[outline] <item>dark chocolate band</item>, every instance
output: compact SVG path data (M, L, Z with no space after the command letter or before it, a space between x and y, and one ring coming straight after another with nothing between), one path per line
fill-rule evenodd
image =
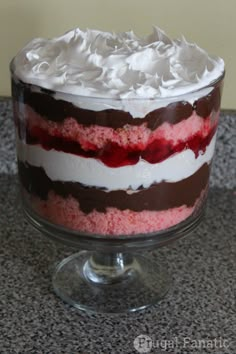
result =
M208 184L209 175L210 169L209 165L205 163L198 171L191 176L180 181L172 183L166 182L161 182L146 189L141 189L136 192L129 194L122 190L110 191L110 192L94 187L87 187L79 183L71 182L66 182L52 181L45 173L42 167L35 167L26 163L19 161L18 166L20 179L23 186L29 193L37 196L41 199L46 200L50 191L54 191L58 195L65 198L71 195L79 202L81 210L85 213L89 213L94 210L101 212L105 212L108 207L113 207L122 210L128 209L134 211L141 211L145 210L160 211L182 206L183 205L190 207L194 205L197 199Z
M121 128L126 124L138 126L146 122L149 129L154 130L159 126L165 122L172 124L176 124L192 115L194 109L198 115L204 118L208 117L211 111L213 110L217 111L220 106L221 92L220 87L222 81L218 83L210 94L194 102L193 105L185 101L172 103L165 107L157 109L149 113L143 118L133 118L131 114L122 110L108 109L100 111L96 111L80 108L65 100L58 100L54 98L54 92L49 90L41 89L41 92L36 92L31 89L34 86L12 79L12 93L14 100L22 102L28 105L36 112L44 118L58 123L63 122L67 117L72 117L79 123L87 126L92 125L96 125L110 127L114 129Z

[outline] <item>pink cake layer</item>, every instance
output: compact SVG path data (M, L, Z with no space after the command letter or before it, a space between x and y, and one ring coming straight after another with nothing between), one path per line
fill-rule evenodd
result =
M48 196L47 202L34 196L30 196L31 204L34 210L42 217L53 223L63 226L69 229L95 234L108 235L124 235L144 233L149 233L166 229L176 225L187 218L192 214L201 197L196 201L194 206L192 207L183 206L163 211L148 211L136 212L129 210L122 211L115 208L108 208L105 214L95 211L86 214L81 211L78 201L71 196L65 199L57 195L51 191ZM202 195L206 193L203 191Z
M191 117L176 124L164 123L155 130L153 131L148 128L146 122L139 126L135 126L127 125L122 128L116 129L94 125L90 126L85 126L78 123L73 117L69 117L62 122L64 123L58 123L44 119L29 106L25 105L21 110L23 111L26 118L27 126L32 135L39 129L51 136L65 139L66 140L78 142L84 151L101 149L103 147L109 142L115 143L125 148L138 148L139 150L143 150L154 141L162 139L170 141L173 146L181 142L186 142L188 138L200 133L202 138L206 137L215 126L217 125L219 117L219 111L204 119L197 115L194 111ZM20 112L18 112L18 116L20 117Z

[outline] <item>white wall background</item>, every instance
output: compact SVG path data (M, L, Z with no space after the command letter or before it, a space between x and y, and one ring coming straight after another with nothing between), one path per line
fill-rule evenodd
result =
M22 46L34 37L50 37L58 35L74 27L89 28L95 28L106 30L123 31L133 29L140 35L150 33L152 25L158 25L174 38L184 34L187 39L195 42L209 52L219 55L225 59L227 72L222 107L236 109L236 0L230 0L221 1L217 0L142 0L0 0L0 62L1 66L0 83L0 95L10 95L10 82L8 66L10 60Z

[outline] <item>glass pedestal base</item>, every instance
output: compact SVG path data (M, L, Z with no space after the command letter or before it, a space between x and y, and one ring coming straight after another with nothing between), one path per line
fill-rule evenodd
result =
M165 268L149 259L139 254L109 253L101 253L86 251L81 251L63 260L57 267L53 276L53 286L56 293L63 301L81 310L104 313L113 313L132 312L144 309L151 305L157 304L164 296L167 292L171 283L170 278Z
M29 205L24 201L24 212L30 223L38 230L52 239L74 247L87 250L72 255L57 265L53 277L53 286L56 293L63 301L81 310L97 313L113 313L132 312L145 309L149 306L157 304L166 294L171 283L171 278L168 273L165 266L155 262L147 255L143 256L143 252L164 246L180 238L187 236L200 224L205 208L206 198L189 218L177 225L166 230L148 234L110 236L79 233L53 224L37 215Z

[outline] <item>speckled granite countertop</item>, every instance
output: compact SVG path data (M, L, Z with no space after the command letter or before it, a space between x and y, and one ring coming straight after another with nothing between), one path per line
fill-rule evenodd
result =
M138 353L133 346L134 339L142 333L151 337L153 346L151 353L215 353L220 354L229 353L236 354L236 217L235 187L236 143L236 112L222 112L215 159L211 181L211 188L206 216L200 227L189 237L174 243L170 246L151 253L151 257L165 259L174 279L172 286L167 296L156 306L139 313L118 315L92 315L81 312L64 304L53 292L51 284L51 273L53 264L74 251L59 244L53 244L30 226L23 218L18 195L11 105L9 99L0 99L0 239L1 243L0 254L0 354L118 354ZM203 340L196 344L195 340Z

